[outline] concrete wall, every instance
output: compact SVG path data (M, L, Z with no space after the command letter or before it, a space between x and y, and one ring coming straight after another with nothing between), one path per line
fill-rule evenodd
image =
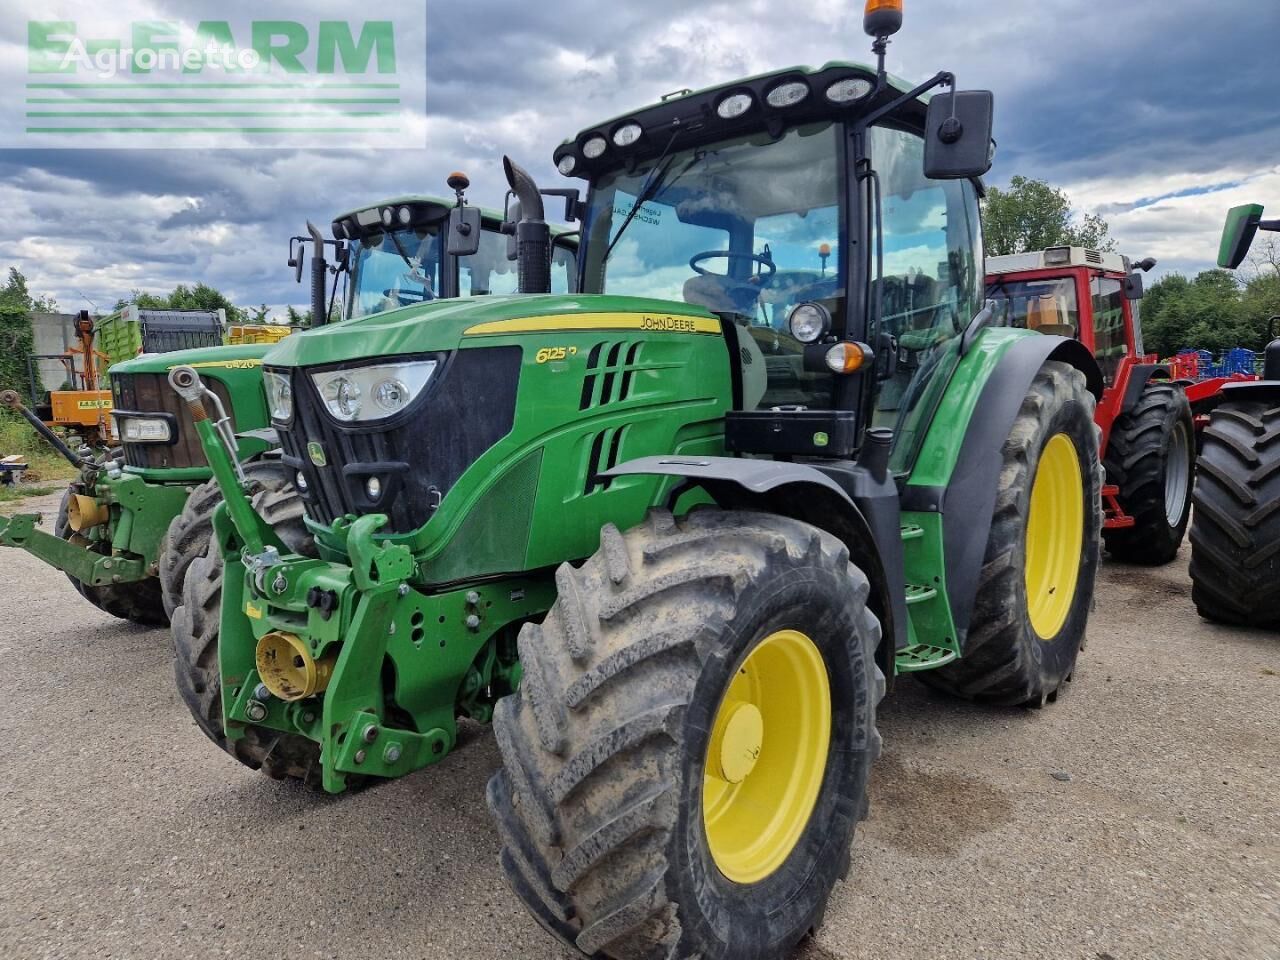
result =
M77 315L64 313L32 313L32 320L34 339L34 353L39 354L64 354L70 345L75 342L74 323ZM57 361L42 360L38 364L40 377L43 381L43 388L47 390L59 388L66 378L65 366Z

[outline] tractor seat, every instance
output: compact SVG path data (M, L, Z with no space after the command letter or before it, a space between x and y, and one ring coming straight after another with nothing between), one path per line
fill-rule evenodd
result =
M1059 336L1070 338L1075 338L1076 334L1076 329L1074 325L1068 324L1051 323L1049 324L1043 324L1035 328L1036 332L1046 335Z
M755 315L762 287L752 283L739 281L729 277L706 274L691 277L684 283L682 295L686 303L701 305L714 313L731 313L749 317Z

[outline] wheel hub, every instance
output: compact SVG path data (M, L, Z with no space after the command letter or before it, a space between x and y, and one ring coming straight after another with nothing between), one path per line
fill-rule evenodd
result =
M708 847L718 869L729 880L743 884L759 882L781 867L799 841L815 808L826 771L832 720L830 683L823 655L810 638L797 630L780 630L764 638L750 652L722 696L713 721L704 762L702 813Z

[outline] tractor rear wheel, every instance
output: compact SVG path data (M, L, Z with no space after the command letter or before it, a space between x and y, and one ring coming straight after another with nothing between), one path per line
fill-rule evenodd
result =
M171 523L161 546L158 567L165 611L171 618L174 610L182 603L182 588L188 568L195 559L205 553L212 536L212 519L214 508L224 499L216 480L210 480L194 489L185 503L182 511ZM246 473L253 468L252 464L245 467Z
M1202 618L1233 625L1270 628L1280 627L1280 406L1267 402L1232 400L1219 404L1204 431L1194 498L1196 511L1190 528L1192 598Z
M298 734L287 734L266 728L250 726L242 738L230 742L225 735L218 646L224 561L216 544L210 541L205 553L191 561L183 583L181 604L173 611L172 629L175 651L175 675L178 691L199 728L218 746L250 769L260 769L274 779L297 778L313 789L321 789L318 744ZM271 459L246 467L254 508L293 552L308 556L316 556L313 540L303 523L303 504L282 463Z
M145 626L163 626L169 623L157 578L149 576L136 581L105 585L88 585L67 574L75 589L94 606L112 616ZM74 542L88 550L101 553L102 547L83 537L69 527L68 506L71 498L77 491L73 484L64 494L54 526L54 534L64 540Z
M578 569L564 563L555 574L559 596L542 624L524 626L518 639L524 678L518 693L499 702L493 724L505 767L489 783L488 800L504 844L499 860L514 890L544 927L573 947L601 957L760 960L784 957L800 939L819 925L832 887L847 871L854 825L867 814L867 777L880 745L874 717L885 683L874 662L881 627L866 605L870 585L838 540L806 524L774 515L701 509L679 520L655 510L645 524L621 535L611 524L602 529L600 551Z
M1194 425L1190 404L1183 389L1167 381L1149 381L1145 387L1134 410L1117 418L1112 428L1104 461L1108 482L1119 487L1119 503L1134 520L1134 526L1102 531L1106 547L1114 559L1142 565L1159 565L1173 561L1185 535L1190 515L1195 456Z
M996 503L967 640L961 658L944 667L917 674L923 682L962 697L1002 705L1040 705L1055 700L1063 682L1070 681L1085 632L1099 558L1099 534L1102 523L1097 431L1093 422L1095 402L1080 371L1064 363L1049 360L1035 377L1005 445Z

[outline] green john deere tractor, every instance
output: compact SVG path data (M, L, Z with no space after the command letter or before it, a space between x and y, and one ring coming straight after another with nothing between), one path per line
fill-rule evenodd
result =
M269 344L203 348L145 355L110 368L114 420L121 448L107 455L71 450L23 408L17 393L5 391L0 402L21 413L81 472L64 497L52 534L38 530L38 514L0 518L0 545L20 547L64 571L85 599L112 615L145 624L166 624L181 598L182 583L191 561L208 547L212 509L221 501L190 418L165 381L168 371L181 363L200 369L227 420L226 436L264 508L300 516L281 465L262 387L261 363ZM455 203L429 197L399 197L339 215L344 228L339 240L325 240L313 231L312 288L313 316L329 316L327 273L343 274L347 280L341 315L355 318L408 303L515 288L515 268L506 258L501 216L474 208L480 241L474 253L462 258L444 253L439 234ZM290 260L300 280L306 250L297 237L290 244ZM450 180L461 206L466 177ZM332 268L323 254L326 244L338 248ZM384 231L383 218L393 218L398 229Z
M492 722L504 762L487 791L510 884L546 929L587 954L618 958L779 958L819 922L833 885L848 870L855 823L866 815L869 766L880 751L876 706L894 677L907 672L953 694L998 704L1045 704L1070 680L1085 632L1099 552L1101 476L1093 414L1102 379L1093 357L1078 341L987 325L978 199L991 156L991 94L959 91L948 72L912 89L886 76L882 55L901 14L883 3L867 14L879 68L846 63L783 70L696 92L686 91L586 130L554 151L560 173L586 180L587 199L567 204L582 220L578 295L549 295L550 240L540 190L524 170L504 161L521 214L516 230L519 295L407 307L289 337L265 358L283 453L306 507L303 523L284 531L254 507L210 418L198 370L175 368L169 379L189 406L226 499L214 517L215 543L187 577L178 680L204 730L242 763L337 791L439 762L456 746L458 717Z
M1227 383L1203 433L1194 494L1194 514L1190 532L1192 597L1200 615L1215 622L1280 630L1280 339L1276 339L1280 317L1271 320L1262 376L1257 382ZM1219 266L1233 270L1242 263L1258 230L1280 232L1280 219L1263 220L1263 205L1247 204L1229 211L1219 253Z

